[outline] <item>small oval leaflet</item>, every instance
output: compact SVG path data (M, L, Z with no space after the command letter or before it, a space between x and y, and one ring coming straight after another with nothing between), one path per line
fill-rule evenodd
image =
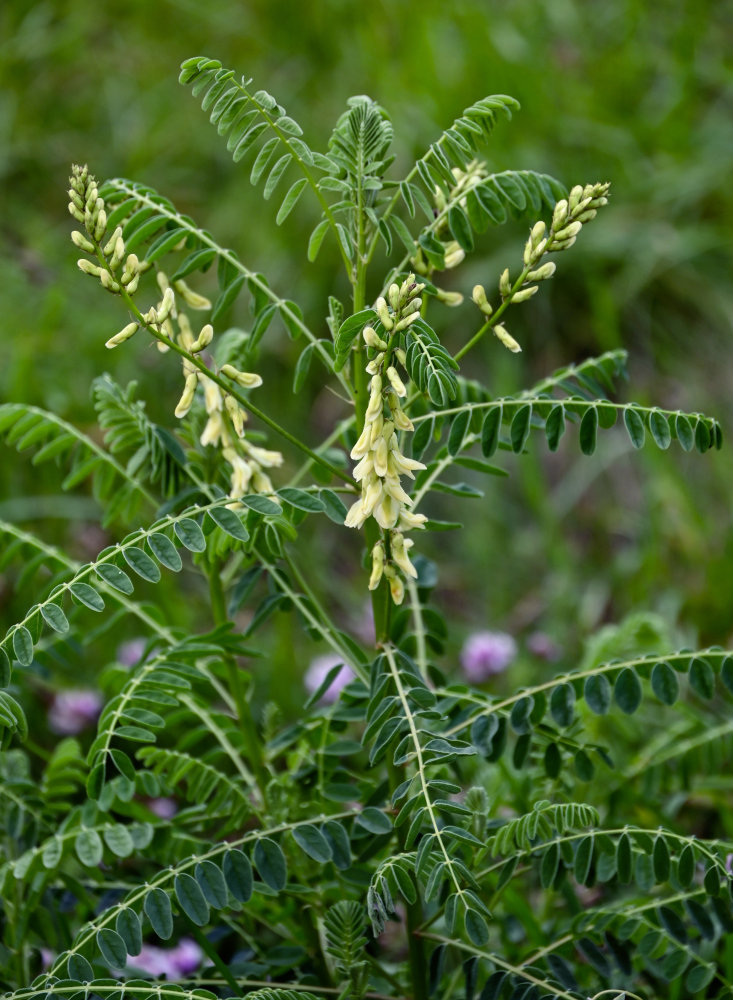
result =
M124 571L117 566L111 563L103 563L95 566L95 571L100 578L107 584L117 590L128 595L133 593L134 587L130 578Z
M196 880L207 902L216 909L223 909L227 904L228 899L227 888L224 876L220 868L209 860L205 860L196 865L194 873Z
M657 698L665 705L673 705L677 699L679 694L679 684L675 672L669 664L663 661L661 661L654 666L651 676L651 681L652 689Z
M324 501L318 496L300 489L290 487L286 487L278 490L278 496L282 498L285 502L298 509L311 513L320 513L325 511L326 507Z
M116 918L115 925L116 931L123 941L129 955L135 956L139 954L142 949L142 931L139 917L135 911L128 907L121 909Z
M284 855L278 844L269 838L263 837L256 842L253 854L254 863L260 876L265 883L275 891L280 891L285 887L287 880L287 868Z
M69 589L72 595L76 600L90 609L99 612L104 610L105 605L103 600L99 593L90 586L82 582L70 584Z
M366 807L357 815L356 822L370 832L376 835L388 834L392 829L392 824L388 816L379 809L372 807Z
M186 873L180 873L175 877L174 889L177 900L184 914L197 926L204 926L209 920L209 906L197 881L191 876Z
M247 903L251 897L253 889L253 878L252 867L248 857L241 851L237 849L231 849L225 854L222 867L227 886L233 897L240 902Z
M203 552L206 548L206 542L202 530L196 521L190 518L183 518L173 524L175 533L185 547L191 551L196 552Z
M63 609L57 604L51 602L40 606L40 612L45 622L55 631L62 634L69 630L69 624Z
M630 715L638 709L642 698L642 688L638 676L631 668L625 667L620 672L615 682L614 695L617 703L623 712Z
M29 666L33 661L33 652L34 646L31 634L25 626L19 625L14 631L12 640L15 657L22 666Z
M164 534L160 532L155 532L148 536L147 541L148 545L156 559L165 567L175 572L181 571L182 566L182 561L181 557L172 541Z
M249 539L249 534L240 517L233 511L225 507L221 508L212 508L208 510L207 514L215 524L227 534L236 539L246 543Z
M588 677L585 682L584 689L584 697L588 705L593 712L598 715L607 714L610 708L612 699L612 693L611 686L607 677L603 674L596 674Z
M168 940L173 932L173 922L171 902L167 893L160 888L155 887L146 895L144 903L144 910L156 935L163 940Z
M321 831L311 824L296 827L292 831L293 838L298 845L309 857L318 862L325 863L332 859L332 850L327 840Z
M161 575L159 567L147 553L142 549L135 546L127 548L123 548L123 557L130 567L142 578L149 582L156 583L160 581Z
M124 940L117 932L109 928L103 928L97 934L96 940L100 952L105 963L111 968L118 969L123 969L127 961L127 951Z
M102 861L103 855L103 846L101 838L99 834L96 830L88 829L82 829L75 839L75 849L77 856L83 865L90 867L95 867Z
M626 407L624 411L624 419L629 437L634 448L639 449L643 446L645 439L645 430L643 421L639 413L630 407Z

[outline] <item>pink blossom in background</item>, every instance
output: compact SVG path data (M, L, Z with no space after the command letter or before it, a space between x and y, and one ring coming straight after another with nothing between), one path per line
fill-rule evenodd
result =
M516 656L517 646L513 637L506 633L486 631L482 631L471 634L464 644L460 655L462 668L467 679L473 683L480 683L499 673L503 672Z
M136 638L122 643L118 647L116 653L116 658L120 665L127 667L135 666L141 659L145 650L146 642L144 638Z
M549 662L554 662L560 658L561 650L557 644L550 636L545 633L540 631L536 631L529 636L526 644L529 651L534 655Z
M128 967L134 968L147 973L154 977L163 976L167 979L176 979L187 976L198 968L201 963L203 956L202 950L196 942L188 938L182 938L176 947L169 949L163 949L152 945L144 944L138 956L131 956L128 961Z
M178 808L176 801L172 798L168 797L159 797L147 801L148 809L161 819L169 819L176 815Z
M102 698L98 692L91 690L67 690L58 692L55 696L48 713L48 721L50 729L54 732L61 735L69 735L76 734L87 728L95 721L101 710L102 704Z
M312 660L306 672L304 679L305 686L309 694L313 694L324 681L329 671L339 663L344 664L321 697L321 702L332 703L336 701L340 692L355 676L351 666L342 663L344 658L334 653L328 653L317 657Z

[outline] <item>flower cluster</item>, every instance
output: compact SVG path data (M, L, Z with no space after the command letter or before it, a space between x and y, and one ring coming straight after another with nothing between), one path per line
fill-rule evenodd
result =
M399 605L404 597L404 583L399 573L416 578L417 572L407 555L414 542L404 537L404 532L414 528L423 528L426 517L408 510L414 503L399 481L403 474L414 479L414 472L425 468L424 464L404 455L399 447L398 432L410 432L415 428L400 404L408 393L394 362L405 365L405 353L395 345L396 336L419 318L422 301L420 294L425 285L416 283L411 273L401 285L393 284L388 291L388 300L380 296L375 306L383 331L389 335L389 342L382 339L372 326L365 326L362 335L371 357L366 370L371 377L369 401L362 432L351 452L351 458L358 462L354 470L354 479L361 484L361 495L348 512L345 522L348 527L361 527L371 515L387 534L372 549L372 569L369 588L375 590L383 576L388 580L393 600Z
M493 333L508 349L515 353L521 351L521 347L498 320L509 304L518 304L531 298L538 290L540 282L554 276L556 264L550 260L541 265L541 258L547 254L567 249L573 245L584 223L594 218L598 208L608 203L608 182L572 187L568 199L559 200L555 206L549 232L544 221L537 221L532 228L523 253L523 269L517 280L512 283L508 267L503 271L499 280L499 290L502 302L496 312L492 326ZM488 319L495 311L488 301L484 286L476 285L473 290L473 301Z
M473 683L481 683L505 670L517 655L517 645L513 637L507 633L487 631L479 631L468 637L461 651L461 665L466 678Z

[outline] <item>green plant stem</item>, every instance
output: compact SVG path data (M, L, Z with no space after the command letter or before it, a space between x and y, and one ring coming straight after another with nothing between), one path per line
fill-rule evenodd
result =
M190 929L195 939L227 984L233 989L235 997L241 993L241 988L225 963L219 956L212 944L203 932L196 925L191 925Z
M350 476L314 451L261 410L239 391L233 383L212 370L197 356L187 351L175 341L167 337L146 321L130 295L122 288L120 294L131 312L140 325L145 327L157 340L186 360L237 401L240 406L305 454L313 461L338 478L348 483L354 482ZM106 262L100 251L99 260L107 268Z
M266 802L266 793L268 777L263 759L261 745L252 713L244 691L238 665L234 656L230 654L223 657L236 705L240 731L244 740L251 768L256 780L263 802ZM225 597L221 580L220 565L217 560L209 568L208 575L210 596L213 615L216 624L223 624L229 620L226 607Z
M413 1000L428 1000L428 980L427 975L428 965L422 938L417 932L423 922L423 912L419 894L413 904L405 902L406 912L406 928L408 945L410 976L413 993ZM390 788L392 794L401 782L403 777L399 769L389 760L388 765ZM401 851L405 851L405 841L408 830L407 824L403 824L398 831L398 839Z

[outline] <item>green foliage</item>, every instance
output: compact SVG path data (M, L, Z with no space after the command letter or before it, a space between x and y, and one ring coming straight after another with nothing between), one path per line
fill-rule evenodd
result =
M281 225L310 188L322 215L308 245L312 261L327 230L334 236L352 292L349 310L331 295L327 340L302 310L152 188L118 179L99 186L85 167L73 167L69 197L82 270L120 300L131 322L107 346L148 336L183 368L176 429L151 419L135 391L103 375L93 387L103 444L33 406L4 404L0 422L10 444L72 465L64 490L91 479L103 523L116 533L96 557L82 562L8 520L0 523L21 609L0 643L3 833L0 975L11 999L62 996L311 998L328 990L344 998L397 996L574 997L645 991L669 998L732 985L725 937L733 923L724 808L700 823L668 797L659 809L640 781L669 787L669 764L701 772L707 744L721 734L720 775L733 738L723 715L733 694L733 652L719 648L650 650L665 635L652 618L637 617L589 644L584 663L503 692L457 682L450 674L450 634L437 565L413 552L411 530L461 527L437 518L442 497L482 497L474 474L503 478L535 447L534 428L558 451L567 425L576 423L581 455L594 453L599 429L612 434L620 410L632 445L706 452L723 444L719 423L709 416L613 400L627 358L618 349L557 371L527 391L503 395L466 379L458 362L490 332L516 355L520 346L497 319L555 273L541 257L571 245L606 202L607 184L565 189L546 175L523 171L489 174L475 156L516 102L500 95L473 103L398 182L390 178L392 127L384 109L366 97L351 98L323 154L305 145L300 128L273 99L212 60L196 57L181 72L238 161L251 154L250 178L269 198L288 168L299 168L276 213ZM295 368L295 389L306 385L315 353L343 406L333 431L312 445L316 422L293 432L284 425L276 392L260 408L258 362L275 315L292 339L306 342ZM433 281L478 246L473 236L510 215L531 219L520 279L502 273L496 310L476 285L473 331L441 323L441 309L457 300ZM64 740L49 754L36 728L39 696L69 662L73 675L92 662L106 698L91 741ZM260 713L257 678L247 673L274 633L291 653L313 640L326 643L337 659L294 719L279 718L287 679L269 677L274 705ZM319 584L307 557L310 532L339 554L349 547L347 527L364 529L375 629L373 644L342 627L337 601L343 558ZM212 965L169 986L130 975L145 942L178 941L189 934L200 941ZM97 652L128 621L143 635L135 663L98 669ZM219 325L246 286L252 311L249 330L219 337ZM218 290L213 303L188 286L215 265ZM380 237L388 257L386 280L371 289L373 256ZM164 819L151 807L159 796L176 798L176 814ZM329 694L342 663L352 671L336 697ZM263 427L281 440L286 456L263 444ZM201 309L210 321L195 332L188 311ZM395 950L388 935L401 925L405 940ZM455 465L470 482L442 480ZM49 966L41 969L39 947L53 951ZM668 721L684 736L669 740Z

